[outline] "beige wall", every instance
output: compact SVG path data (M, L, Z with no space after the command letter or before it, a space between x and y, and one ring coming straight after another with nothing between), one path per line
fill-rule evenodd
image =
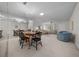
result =
M70 31L76 35L75 43L78 48L79 48L79 3L77 3L77 4L74 11L70 20ZM72 23L73 21L73 25ZM73 27L72 28L72 26L73 26Z

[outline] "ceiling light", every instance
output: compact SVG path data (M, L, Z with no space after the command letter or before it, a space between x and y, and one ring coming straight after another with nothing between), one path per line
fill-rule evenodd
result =
M40 13L41 16L45 15L43 14L45 13Z

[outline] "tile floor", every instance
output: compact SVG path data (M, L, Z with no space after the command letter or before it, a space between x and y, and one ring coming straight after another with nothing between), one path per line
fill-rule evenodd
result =
M28 49L28 44L24 44L24 48L22 49L21 50L19 46L19 42L18 39L20 38L16 37L9 37L0 39L0 57L79 57L79 49L76 48L78 47L74 46L76 45L71 42L64 42L57 40L57 36L55 35L43 35L42 38L43 47L42 48L39 44L39 47L37 51L36 50L34 47L31 47L31 49Z

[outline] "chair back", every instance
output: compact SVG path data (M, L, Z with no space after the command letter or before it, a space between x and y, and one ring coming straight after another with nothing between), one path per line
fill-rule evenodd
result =
M2 36L2 30L0 30L0 39Z
M41 38L42 32L36 32L36 36L35 34L36 38Z
M24 34L23 31L19 31L19 36L20 38L24 38Z

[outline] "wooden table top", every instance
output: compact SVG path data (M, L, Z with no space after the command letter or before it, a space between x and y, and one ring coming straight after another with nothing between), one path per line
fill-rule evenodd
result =
M35 33L36 32L31 32L25 31L27 32L23 32L25 36L26 35L34 35Z

